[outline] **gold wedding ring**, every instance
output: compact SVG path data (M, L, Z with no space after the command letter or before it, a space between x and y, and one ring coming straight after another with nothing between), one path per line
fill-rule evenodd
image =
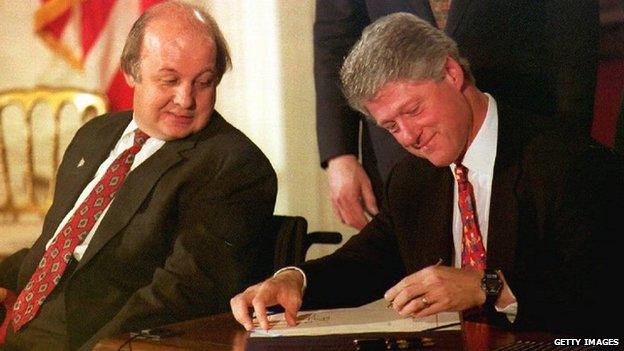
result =
M421 301L426 309L427 308L431 305L429 304L431 304L426 297L423 296L421 299Z

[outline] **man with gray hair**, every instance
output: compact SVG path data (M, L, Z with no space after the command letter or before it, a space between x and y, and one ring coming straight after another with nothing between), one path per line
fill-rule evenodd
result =
M274 170L264 154L242 133L231 125L214 109L217 87L230 62L226 43L215 21L199 8L179 2L164 2L148 9L133 25L122 55L122 67L127 81L134 89L134 110L97 117L80 128L65 153L58 172L54 201L45 219L42 233L32 248L22 250L0 262L0 300L14 292L16 303L7 307L8 324L6 341L0 348L10 350L91 350L100 338L226 311L229 298L245 286L265 276L272 268L272 256L265 253L271 249L263 236L263 224L272 217L277 187Z
M351 106L365 114L390 133L412 155L394 167L389 178L383 209L362 231L331 255L278 271L272 278L249 288L230 301L235 318L248 329L253 328L248 308L253 305L261 327L267 329L266 307L277 304L284 306L288 323L294 326L296 312L302 308L324 308L359 305L384 297L399 314L420 317L444 311L463 311L464 317L515 327L555 331L605 332L603 301L616 301L614 289L608 286L610 268L617 266L612 249L617 246L617 219L624 211L624 162L587 140L569 139L566 131L556 128L556 121L509 108L475 86L468 63L459 56L455 42L426 22L411 14L397 13L379 19L367 28L344 62L341 72L344 93Z
M456 41L462 55L468 59L478 88L493 94L498 102L548 117L555 115L565 116L564 121L575 126L580 134L590 134L598 60L599 32L598 4L595 0L555 1L518 0L512 1L478 0L317 0L314 27L314 73L316 92L316 125L320 164L326 171L332 207L337 218L345 224L360 230L376 213L383 200L384 185L393 166L408 154L389 133L376 125L374 121L349 108L340 91L339 71L349 51L360 37L364 28L382 16L397 12L413 13L443 31Z

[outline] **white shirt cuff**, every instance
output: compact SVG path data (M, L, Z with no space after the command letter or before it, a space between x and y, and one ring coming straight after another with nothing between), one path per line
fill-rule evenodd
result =
M297 267L293 266L288 266L280 269L273 274L273 277L275 277L279 274L286 271L293 270L297 271L302 275L303 279L302 293L304 292L307 286L307 278L303 270Z
M516 302L510 304L503 308L498 308L500 307L495 306L496 311L505 314L508 320L512 323L515 321L516 315L517 313L518 303Z

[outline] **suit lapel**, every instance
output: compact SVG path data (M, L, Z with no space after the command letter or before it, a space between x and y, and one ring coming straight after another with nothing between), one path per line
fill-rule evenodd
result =
M434 17L432 9L429 0L411 0L413 1L408 1L409 7L412 13L427 21L434 26L436 25L435 17Z
M56 190L55 201L46 217L41 236L36 240L31 249L32 254L28 256L30 262L24 264L29 267L29 276L35 268L42 256L47 243L52 237L63 219L73 207L84 188L93 178L101 163L107 158L129 122L131 117L130 111L124 117L118 118L107 116L103 118L110 118L111 123L106 123L96 131L97 138L90 140L78 140L74 147L80 150L78 161L70 160L68 164L63 165L63 179L57 179L58 184Z
M471 0L451 0L451 3L447 20L445 31L449 36L453 37L464 15L465 11L469 4Z
M420 237L424 242L424 247L428 247L426 254L420 257L425 260L419 263L423 267L435 264L441 257L446 265L452 263L453 242L452 231L453 182L450 170L446 167L435 169L440 173L432 195L435 194L428 202L430 204L423 220L428 226ZM451 215L439 215L443 213L446 214L451 213Z
M162 175L173 166L182 160L181 152L194 146L198 135L194 135L186 139L168 142L159 150L129 174L124 185L117 193L88 247L77 268L78 269L85 265L107 242L121 231L130 221Z
M452 37L457 29L471 0L451 0L446 26L444 30L448 35ZM414 0L408 2L410 7L413 11L413 13L418 14L423 19L436 26L435 17L431 8L430 0Z
M515 123L516 118L513 111L507 110L499 104L499 127L496 159L495 163L491 197L487 251L487 266L506 271L510 271L514 264L518 230L518 191L517 187L520 170L519 150L522 142L521 131L514 131L514 127L518 128L519 124Z
M403 253L408 273L415 271L436 263L440 257L447 264L451 263L452 248L453 244L451 226L452 213L453 179L447 167L439 168L431 166L425 170L420 169L415 172L421 179L426 188L417 195L421 198L417 202L412 198L405 200L412 203L414 207L406 212L416 216L415 221L410 221L411 225L406 226L403 236L407 242L404 246L410 251Z
M113 123L109 123L102 126L96 133L97 137L92 140L81 140L82 145L76 147L82 151L79 159L73 164L68 164L64 179L69 180L64 184L59 184L58 190L61 196L57 197L57 203L54 210L56 215L54 220L51 222L52 232L56 229L62 219L71 209L74 205L78 197L84 189L87 184L92 180L96 172L99 167L109 155L132 117L129 111L124 118L115 118Z

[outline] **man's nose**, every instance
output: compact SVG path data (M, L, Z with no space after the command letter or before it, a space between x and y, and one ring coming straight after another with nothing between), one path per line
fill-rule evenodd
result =
M189 84L181 84L176 87L174 99L174 103L181 107L185 109L189 109L193 107L194 101L194 94L193 87Z
M405 147L414 146L418 146L422 132L422 128L419 127L413 124L405 123L399 123L399 133L394 135L401 146Z

